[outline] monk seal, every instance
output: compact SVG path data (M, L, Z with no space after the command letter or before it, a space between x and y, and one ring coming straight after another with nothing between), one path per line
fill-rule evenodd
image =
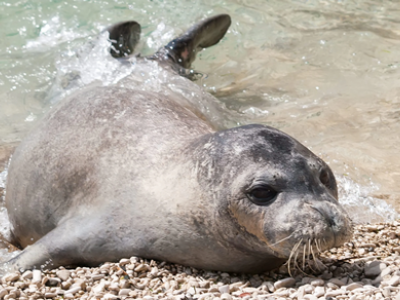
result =
M23 269L38 267L50 268L81 265L95 266L107 261L116 261L124 257L136 256L177 263L204 269L254 273L277 268L294 253L316 252L341 245L351 237L350 219L338 202L335 178L328 165L292 137L272 127L254 124L219 130L215 115L221 113L215 98L188 79L193 72L187 71L198 50L214 45L223 37L231 22L229 15L219 15L200 22L152 56L135 60L133 73L111 85L93 84L72 94L55 106L40 123L16 149L10 165L6 193L6 203L15 240L24 250L8 264ZM132 22L119 24L109 30L114 37L112 56L123 60L137 43L139 24Z

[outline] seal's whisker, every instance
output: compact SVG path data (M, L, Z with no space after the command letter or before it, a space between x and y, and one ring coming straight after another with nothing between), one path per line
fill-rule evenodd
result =
M300 251L299 248L301 244L303 241L303 239L301 239L301 240L298 244L296 248L297 250L295 258L295 266L299 271L305 275L307 275L300 267L297 262L298 255ZM303 261L303 267L304 265L304 259Z
M295 247L293 247L290 253L288 261L288 272L291 277L292 277L292 275L290 269L290 264L292 256L294 252Z
M313 260L315 263L315 265L317 269L317 271L321 271L320 270L318 263L316 259L316 255L315 254L312 245L311 247L311 251ZM311 246L311 243L310 244Z
M292 255L297 252L297 250L299 247L302 241L301 239L298 243L296 243L292 250L290 255L289 257L288 268L288 272L291 277L293 277L291 273L290 266L290 261L292 257L293 257L295 268L297 264L296 259L297 261L297 255L295 256Z
M292 233L288 236L270 245L273 246L274 246L292 237L295 233L294 231L293 233Z
M323 252L321 250L320 244L320 240L318 238L316 241L315 239L316 246L319 253Z
M296 260L296 265L295 265L300 272L304 275L309 275L303 271L305 265L304 263L304 259L303 260L303 269L301 268L300 267L297 263L297 256L296 254L296 258L295 262ZM300 251L297 252L297 253L298 254ZM303 257L304 258L304 255Z
M322 252L318 245L318 240L314 240L315 246L315 251L318 253Z
M307 244L305 242L303 250L303 271L305 268L305 258L306 248Z
M308 239L308 258L311 258L310 257L310 253L312 250L311 243L311 239ZM312 267L310 263L308 265L312 272L317 273ZM309 259L307 259L309 260L311 259Z

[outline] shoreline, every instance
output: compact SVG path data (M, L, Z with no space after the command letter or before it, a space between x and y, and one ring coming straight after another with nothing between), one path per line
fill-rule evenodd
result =
M302 271L292 268L289 275L287 264L277 270L256 275L236 274L206 271L164 262L157 262L134 257L122 259L117 263L106 263L96 268L79 267L74 269L66 269L62 267L49 271L42 272L38 270L8 273L1 278L0 299L144 299L148 300L163 299L247 299L280 299L352 299L391 299L400 300L400 221L370 225L356 225L352 241L339 248L323 252L316 261L308 261Z

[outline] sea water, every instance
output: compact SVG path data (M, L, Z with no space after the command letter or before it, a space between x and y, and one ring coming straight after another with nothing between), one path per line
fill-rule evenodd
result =
M392 205L399 207L400 193L400 136L400 7L393 1L301 1L231 0L227 1L167 0L130 1L126 0L20 0L0 1L0 146L17 145L50 108L71 92L97 80L107 85L127 75L130 68L123 68L108 55L109 42L100 32L109 25L123 20L135 20L142 25L142 36L136 52L145 55L151 54L199 20L220 13L229 13L232 18L232 25L223 40L218 45L199 53L193 68L204 75L197 83L216 96L221 107L236 116L235 124L260 123L276 127L296 138L329 164L337 177L341 201L355 222L369 223L392 220L399 217ZM4 207L0 207L0 228L5 236L9 225ZM0 168L0 188L5 186L7 171L5 162Z

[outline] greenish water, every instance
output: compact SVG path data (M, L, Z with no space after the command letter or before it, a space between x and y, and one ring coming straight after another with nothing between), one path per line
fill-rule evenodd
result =
M17 144L48 110L67 94L95 80L110 81L117 71L105 58L107 45L96 42L99 32L110 24L124 20L137 20L142 26L142 39L137 51L143 54L151 54L200 19L220 13L230 13L233 22L229 32L220 44L201 53L194 65L195 69L208 75L198 83L219 98L222 106L236 114L238 123L256 122L275 126L294 136L330 164L338 178L342 201L352 210L363 211L359 218L364 221L374 221L396 217L394 212L378 199L388 199L394 203L400 198L400 162L398 158L400 150L400 64L400 7L396 1L263 1L259 0L203 1L159 1L95 0L91 1L55 0L30 1L0 0L0 127L0 145ZM5 183L6 171L0 177L0 186Z

